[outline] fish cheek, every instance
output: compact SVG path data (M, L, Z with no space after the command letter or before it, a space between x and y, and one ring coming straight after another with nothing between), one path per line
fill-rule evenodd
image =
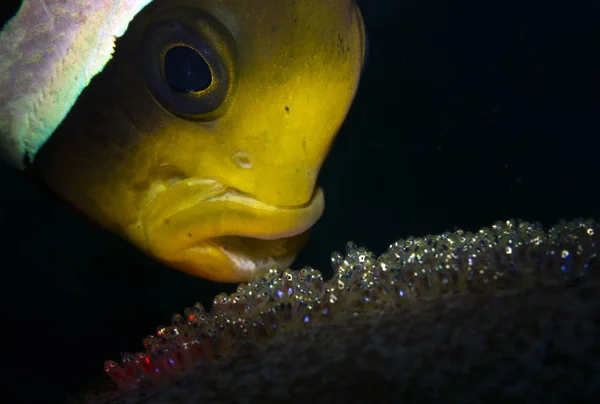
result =
M102 225L117 231L122 225L137 220L135 183L149 171L152 139L136 122L127 106L136 96L138 107L137 113L147 112L149 117L158 115L149 113L147 103L149 96L142 86L136 86L134 81L123 87L124 80L115 80L119 73L118 66L108 66L103 73L96 77L84 91L66 118L34 159L32 168L52 190L72 204L80 211ZM150 118L145 123L151 125Z

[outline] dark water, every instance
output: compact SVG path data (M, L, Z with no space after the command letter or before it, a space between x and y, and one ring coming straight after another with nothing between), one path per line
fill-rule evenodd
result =
M521 218L551 225L562 218L589 217L600 219L599 161L600 105L600 29L595 19L599 12L590 0L551 5L543 1L461 2L446 0L370 0L361 2L370 40L370 56L357 97L319 179L326 192L327 208L323 219L316 225L312 239L294 266L311 265L330 275L329 253L342 249L349 238L380 253L396 238L452 230L457 226L473 230L502 219ZM111 234L94 227L27 180L2 166L0 176L3 186L0 192L2 335L4 349L2 382L8 389L8 402L60 402L101 372L103 360L141 349L141 338L169 320L172 313L201 300L207 306L217 292L233 289L231 285L215 285L160 266Z

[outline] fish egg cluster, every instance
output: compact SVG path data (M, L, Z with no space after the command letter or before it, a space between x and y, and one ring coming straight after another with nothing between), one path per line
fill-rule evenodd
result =
M216 295L210 311L198 304L172 316L171 325L158 328L156 334L143 339L144 351L136 354L123 354L120 362L110 361L105 362L105 371L121 390L166 382L204 363L218 362L219 358L251 355L254 348L278 336L332 321L340 313L360 314L373 309L388 311L402 306L413 307L425 301L454 294L524 289L542 285L562 285L579 282L591 273L598 246L598 225L589 219L560 223L545 232L540 224L508 219L475 232L455 231L434 236L412 237L396 241L379 257L366 249L347 242L345 254L333 253L331 258L334 274L330 280L325 280L320 272L309 267L298 270L271 270L260 278L239 285L235 293Z

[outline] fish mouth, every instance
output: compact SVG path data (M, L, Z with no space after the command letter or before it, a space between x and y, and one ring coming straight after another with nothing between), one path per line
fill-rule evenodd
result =
M324 196L321 188L316 188L310 200L305 204L294 206L277 206L262 202L238 190L211 179L187 178L176 183L159 194L142 213L138 225L144 231L146 251L152 256L170 266L196 276L221 282L243 282L260 272L274 267L285 268L291 263L306 241L309 229L318 221L324 211Z

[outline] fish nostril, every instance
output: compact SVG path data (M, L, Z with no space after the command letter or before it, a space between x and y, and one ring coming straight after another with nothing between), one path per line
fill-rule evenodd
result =
M234 159L234 160L239 167L246 169L250 169L253 165L250 154L246 152L239 152L233 155Z

